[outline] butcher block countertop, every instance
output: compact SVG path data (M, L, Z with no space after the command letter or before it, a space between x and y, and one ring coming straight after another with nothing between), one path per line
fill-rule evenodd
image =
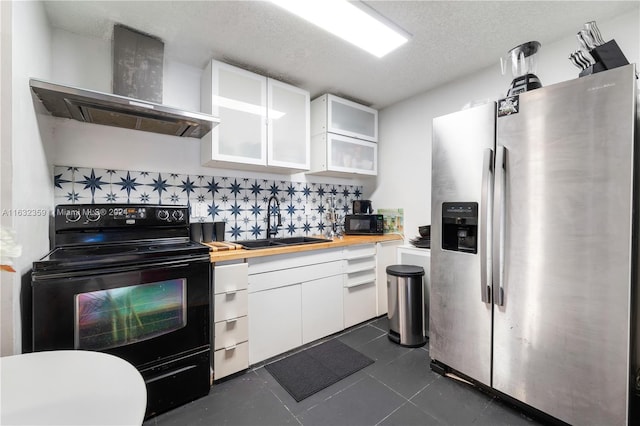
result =
M400 241L404 238L398 234L385 234L383 235L346 235L341 238L335 238L330 242L317 243L251 250L242 249L239 245L229 242L221 242L203 243L211 248L210 257L212 263L241 259L292 253L304 252L314 250L329 249L353 245L391 241Z

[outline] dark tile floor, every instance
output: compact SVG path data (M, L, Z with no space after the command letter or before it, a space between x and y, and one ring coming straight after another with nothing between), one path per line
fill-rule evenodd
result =
M507 404L468 385L432 372L429 367L428 344L421 348L405 348L390 342L387 337L388 323L384 316L331 337L338 339L375 360L373 364L300 402L296 402L261 365L245 373L213 386L209 395L144 422L144 426L159 425L399 425L536 425L541 424Z

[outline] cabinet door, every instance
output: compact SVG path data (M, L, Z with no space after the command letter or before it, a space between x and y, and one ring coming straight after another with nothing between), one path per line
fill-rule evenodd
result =
M328 154L328 169L335 171L372 175L377 175L377 144L339 135L327 134Z
M397 247L403 243L403 241L390 241L388 242L381 242L376 244L376 267L377 309L377 315L379 316L388 313L387 279L386 268L391 265L396 264L396 255Z
M309 122L310 112L309 92L278 81L268 79L268 165L291 169L308 170L310 166L310 153Z
M348 136L375 142L378 140L377 130L378 126L377 120L378 114L376 110L332 95L328 95L328 132L337 133Z
M266 152L267 134L266 130L267 108L267 81L266 77L216 61L212 61L203 74L202 95L202 109L219 117L224 126L218 126L203 139L203 164L219 162L231 162L258 165L266 165Z
M399 264L422 266L425 272L423 282L424 286L423 290L424 300L424 326L425 336L429 337L429 311L431 287L430 282L430 249L417 248L413 247L398 247L397 252L397 259Z
M350 275L346 279L347 282L344 288L344 327L347 328L360 323L371 319L376 316L376 289L375 274L372 273L368 278Z
M290 286L249 294L249 363L253 364L282 353L299 346L302 344L301 309L301 284Z
M311 139L311 170L309 174L323 175L341 177L352 175L366 175L373 176L377 175L377 144L349 137L328 133L316 134Z
M344 328L343 321L343 274L333 276L302 283L302 343L305 344L318 339L340 331Z

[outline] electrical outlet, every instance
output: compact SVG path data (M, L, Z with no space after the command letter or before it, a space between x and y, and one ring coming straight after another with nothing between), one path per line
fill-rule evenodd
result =
M206 217L208 214L208 207L206 203L204 202L196 202L193 206L193 217Z

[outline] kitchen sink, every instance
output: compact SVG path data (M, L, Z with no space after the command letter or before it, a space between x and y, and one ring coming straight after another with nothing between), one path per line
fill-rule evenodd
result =
M331 242L333 240L329 239L310 237L285 237L281 238L275 238L251 240L247 240L235 241L236 244L240 244L243 248L251 250L256 249L272 248L296 245L302 245L327 242Z

